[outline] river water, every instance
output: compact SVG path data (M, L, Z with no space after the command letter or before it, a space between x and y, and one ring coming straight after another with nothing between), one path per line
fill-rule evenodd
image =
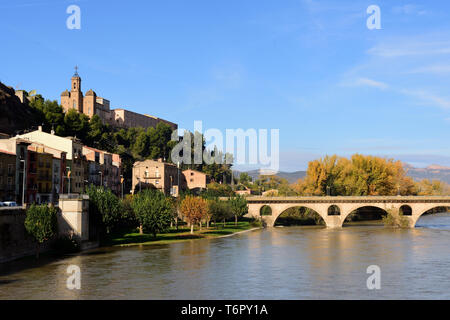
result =
M0 299L450 299L450 212L421 217L416 229L408 230L393 229L375 225L354 225L335 230L316 227L302 227L276 228L254 231L225 238L194 241L164 245L121 248L102 248L57 260L42 260L37 263L31 259L0 265ZM78 265L81 270L81 290L67 290L68 265ZM381 271L381 288L377 290L368 290L366 283L368 277L367 268L371 265L378 265Z

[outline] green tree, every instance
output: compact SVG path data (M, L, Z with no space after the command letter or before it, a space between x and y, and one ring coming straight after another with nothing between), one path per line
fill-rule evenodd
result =
M212 218L215 222L219 221L223 221L223 225L225 226L225 224L226 220L231 218L232 216L233 218L233 213L229 202L216 199L217 200L210 200L209 203L209 209L211 213L212 217Z
M117 196L113 194L111 190L103 187L104 186L99 187L97 186L91 185L86 188L86 192L89 196L89 208L90 214L94 215L96 221L102 225L105 229L106 233L110 233L111 230L119 219L121 212L121 204Z
M238 195L234 197L233 197L229 200L230 206L235 218L235 225L237 225L238 217L241 217L248 212L248 205L247 200L242 196Z
M57 229L57 209L54 207L50 207L46 205L33 205L27 209L26 217L25 222L25 227L28 233L34 237L37 243L36 252L36 258L39 258L40 245L49 240L56 235Z
M65 115L64 120L65 128L67 136L75 136L79 138L83 141L86 141L87 139L89 128L89 117L86 115L78 112L74 109L70 109Z
M157 233L164 232L169 227L173 217L173 206L171 202L161 191L146 189L134 196L131 205L139 223L140 235L145 231L152 234L156 238Z
M242 173L241 173L239 178L239 182L244 185L247 186L249 185L252 179L251 178L248 174L249 173L244 172Z

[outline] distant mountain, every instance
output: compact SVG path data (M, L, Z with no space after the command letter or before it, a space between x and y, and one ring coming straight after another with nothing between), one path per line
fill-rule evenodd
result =
M449 184L450 184L450 167L446 167L437 165L432 165L425 168L415 168L409 165L406 165L407 175L417 181L424 179L435 180L440 180ZM286 172L279 171L276 175L289 181L289 183L294 183L298 181L298 179L306 177L306 171ZM258 179L260 175L260 170L253 170L246 173L254 180ZM237 171L234 171L234 176L238 179L241 172Z
M449 184L450 184L450 167L445 167L437 165L432 165L425 168L419 168L407 167L407 175L411 177L416 181L424 179L435 180L440 180Z
M276 173L276 176L286 179L290 183L294 183L298 181L298 179L302 178L306 176L306 171L287 172L283 172L279 171L281 172ZM251 171L247 171L246 173L251 177L252 177L253 181L259 178L260 174L260 170L253 170ZM233 171L235 178L239 178L241 172L237 171Z

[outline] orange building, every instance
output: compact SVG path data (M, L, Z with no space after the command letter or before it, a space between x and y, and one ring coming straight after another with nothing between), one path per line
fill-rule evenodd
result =
M196 189L201 190L206 189L208 182L209 184L209 179L207 175L205 173L190 169L183 171L184 181L185 184L187 188L191 190Z

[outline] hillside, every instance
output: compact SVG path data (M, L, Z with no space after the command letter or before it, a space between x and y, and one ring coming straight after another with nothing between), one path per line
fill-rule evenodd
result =
M0 82L0 133L4 133L12 135L17 131L23 130L31 127L37 125L35 118L37 118L35 112L30 107L25 104L22 104L19 98L15 94L15 90L12 88L7 86Z
M408 168L407 175L411 177L416 181L424 179L435 180L440 180L449 184L450 184L450 167L445 167L434 165L423 168Z
M440 180L449 184L450 184L450 167L445 167L436 165L432 165L425 168L414 168L411 166L406 166L407 171L407 175L411 177L416 181L424 179L435 180ZM276 175L279 177L287 179L290 183L294 183L298 181L298 179L302 178L306 176L306 171L286 172L279 171ZM246 172L252 177L253 181L254 180L258 179L260 175L259 170L254 170ZM238 178L241 172L238 171L234 171L235 178Z

